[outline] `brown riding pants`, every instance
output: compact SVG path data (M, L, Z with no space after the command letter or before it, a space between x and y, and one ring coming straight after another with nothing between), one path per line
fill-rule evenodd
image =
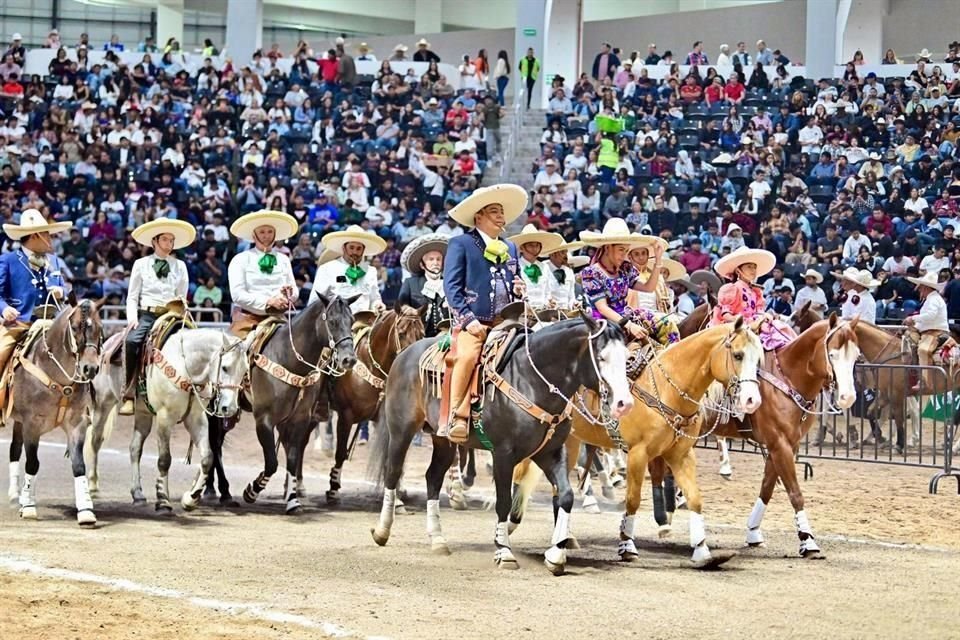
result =
M450 389L450 408L457 417L470 418L470 399L468 393L468 388L477 363L479 359L488 329L485 326L483 335L479 337L474 336L464 329L459 331L456 340L456 360L452 369Z
M6 375L6 367L17 345L29 329L30 325L23 322L17 321L11 324L5 324L0 327L0 375ZM10 381L5 378L0 381L0 411L6 410L7 393L8 385Z
M920 333L918 348L918 361L921 366L935 366L933 357L937 348L937 342L942 332L936 330ZM924 369L922 373L923 393L942 393L944 389L935 389L934 385L942 387L943 383L933 370L928 369Z

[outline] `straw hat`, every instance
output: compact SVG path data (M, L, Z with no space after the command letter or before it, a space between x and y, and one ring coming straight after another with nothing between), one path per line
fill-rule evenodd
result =
M399 44L394 47L393 51L396 52L404 52L408 51L408 47L403 44Z
M809 278L813 278L818 284L823 282L823 275L816 271L812 269L808 269L803 275L803 279Z
M689 279L692 284L697 285L701 283L706 283L709 289L713 294L717 294L722 285L721 281L714 272L704 269L703 269L692 272Z
M938 282L938 273L929 270L922 278L910 277L905 278L914 285L927 287L939 292L942 291L946 283Z
M445 255L449 239L447 236L440 234L429 234L413 239L406 247L401 256L401 266L408 272L413 275L420 275L424 273L421 261L426 254L434 251L438 251Z
M336 252L328 249L324 249L317 261L317 266L321 266L329 262L336 260L340 255Z
M22 212L19 224L3 224L4 233L12 240L19 240L28 235L45 232L58 233L65 231L73 226L71 222L59 222L49 223L38 209L27 209Z
M321 241L322 246L327 250L335 252L339 256L343 254L343 248L345 244L353 242L364 244L364 256L369 257L377 255L383 252L387 245L386 241L375 234L364 230L359 225L351 225L346 230L330 233L324 236Z
M859 270L854 267L847 267L844 271L840 272L831 272L831 275L835 278L839 280L856 278L859 272Z
M253 241L255 229L262 226L270 226L274 228L276 233L275 241L283 241L297 234L299 226L295 218L283 212L263 209L259 211L247 214L237 219L230 227L230 233L235 236L244 240Z
M564 244L564 239L560 234L548 232L540 231L532 224L526 224L521 233L507 238L509 241L514 243L518 248L527 243L540 243L542 248L541 253L551 253L556 250Z
M572 254L572 253L581 249L586 245L581 241L574 241L572 242L565 242L558 246L557 247L549 248L545 246L543 251L541 252L540 257L545 258L549 257L552 254L561 251L566 251Z
M599 247L612 244L620 244L627 245L630 249L653 246L660 239L651 235L642 235L630 232L625 220L621 218L609 218L605 224L601 232L585 231L580 232L580 239L586 246Z
M929 48L924 47L916 56L918 58L930 58L932 54L931 53L928 49Z
M430 47L430 43L424 38L421 38L416 44L417 48L422 46L428 48Z
M132 236L135 241L144 246L152 246L152 240L162 234L170 234L174 236L174 250L178 250L193 244L196 237L196 228L192 225L185 221L165 218L160 218L148 222L133 229Z
M510 224L526 211L528 200L527 191L518 185L503 183L477 189L449 212L449 216L465 227L471 228L475 226L474 216L485 207L492 204L500 204L503 208L506 225Z
M687 275L686 269L679 261L669 258L663 258L661 264L661 270L667 270L667 274L665 278L666 282L672 282L686 279Z
M848 280L859 286L869 289L874 288L880 284L879 281L875 280L872 275L868 270L860 270L858 271L854 269L856 275L845 272L843 278Z
M357 50L362 53L366 53L370 51L370 49L369 45L365 42L361 42L357 47Z
M720 275L728 278L732 277L738 267L750 263L756 264L758 278L771 272L776 264L776 258L771 252L760 249L752 249L745 247L741 247L735 251L719 259L713 268Z

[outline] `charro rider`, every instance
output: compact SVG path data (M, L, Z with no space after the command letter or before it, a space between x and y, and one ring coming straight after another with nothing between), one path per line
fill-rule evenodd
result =
M20 242L20 249L0 256L0 313L4 323L0 331L0 372L3 372L17 344L26 333L37 314L37 308L46 304L49 299L62 299L64 292L64 282L61 274L51 263L50 256L53 252L51 234L64 231L73 226L68 222L48 223L37 209L27 209L21 213L19 224L3 224L3 230L10 239ZM0 387L0 410L5 409L7 384L5 379Z
M297 233L298 225L295 218L283 212L262 210L242 216L231 225L230 232L236 237L253 243L252 247L233 257L228 268L229 288L234 307L230 332L239 337L245 337L268 316L282 314L297 297L298 293L290 261L286 255L275 250L274 243L284 241Z
M862 320L874 324L876 320L876 303L870 289L877 287L880 283L876 280L868 270L858 270L854 267L850 267L840 274L834 273L834 277L839 276L846 290L845 297L841 310L841 319L849 320L857 316Z
M947 305L941 294L946 283L939 281L938 274L935 270L930 270L921 278L907 276L907 280L916 286L923 303L918 313L905 319L904 324L913 329L919 336L919 365L928 367L934 365L933 356L937 349L940 336L949 332L948 313ZM933 392L933 371L925 368L922 372L922 387L914 387L915 392L922 390L927 393Z
M133 230L132 237L138 243L153 248L153 254L137 259L132 267L127 296L126 315L130 330L125 339L124 350L126 381L124 401L119 411L119 415L133 415L138 371L145 343L156 320L167 311L170 304L178 300L185 304L189 286L187 266L172 253L193 244L197 230L188 222L163 218L143 224Z
M440 331L439 324L445 320L450 320L450 312L443 286L443 266L449 238L441 234L427 234L411 241L404 250L401 256L401 265L411 275L403 281L398 298L400 304L420 309L427 304L425 320L425 338L435 337Z
M379 312L383 307L376 270L366 264L365 259L378 255L386 249L386 242L374 233L365 231L360 226L352 225L345 230L329 233L322 238L321 243L325 250L338 254L338 258L320 265L317 270L310 301L316 300L319 294L336 295L344 299L359 294L359 298L351 304L351 311L355 314L362 312Z
M546 261L539 260L542 254L555 251L565 242L561 234L540 231L532 224L526 224L520 234L509 237L508 241L516 245L519 252L519 271L525 285L527 301L534 310L541 310L549 307L550 275Z
M441 416L439 434L455 442L465 442L469 436L470 401L468 387L473 370L479 358L488 329L495 323L501 310L517 297L523 295L523 282L518 274L516 246L499 238L503 228L525 212L528 200L527 192L517 185L500 184L480 188L450 211L449 216L472 230L450 240L444 264L444 287L447 299L455 318L456 361L453 366L450 387L450 416Z
M590 260L585 256L576 256L572 254L584 245L578 241L571 243L564 243L551 250L547 248L542 251L541 256L547 259L542 264L547 282L547 306L565 311L572 310L576 305L576 279L574 271L574 265L585 266Z

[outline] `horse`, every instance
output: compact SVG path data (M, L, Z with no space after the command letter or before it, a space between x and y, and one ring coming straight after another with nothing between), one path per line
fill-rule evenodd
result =
M709 328L670 346L647 361L643 370L631 386L631 391L640 401L620 420L619 429L588 423L577 416L573 416L573 433L579 440L605 448L615 447L627 451L627 489L625 511L621 521L618 554L622 561L633 561L639 556L634 540L635 516L640 504L642 485L649 461L660 456L669 465L677 482L687 498L690 511L690 540L693 550L691 562L697 569L718 566L731 558L732 554L712 554L706 543L701 494L696 478L696 464L693 446L699 438L704 419L701 414L702 399L714 383L718 383L724 397L735 403L737 410L748 414L757 410L761 403L757 372L763 352L759 338L738 318L736 322ZM514 525L519 524L527 501L528 492L535 484L536 472L528 468L519 481L519 490L511 520Z
M250 403L256 425L256 432L264 455L264 469L244 488L243 499L248 504L253 504L278 468L275 429L285 450L286 476L284 493L285 513L296 514L302 510L297 479L304 449L312 429L313 408L328 376L340 376L353 369L357 362L351 330L353 318L349 305L357 298L328 297L322 294L300 313L291 319L267 342L250 373Z
M145 371L146 395L138 397L134 419L134 428L129 448L132 473L130 493L135 505L146 505L141 478L141 460L144 443L156 423L159 450L155 510L171 513L168 478L171 462L170 439L173 426L182 421L190 436L190 449L197 448L200 454L200 467L192 487L181 496L181 505L186 510L195 510L199 505L200 494L212 469L213 459L208 436L207 413L220 416L234 415L238 410L239 392L249 369L245 346L242 341L217 329L182 329L170 337L161 349L155 351ZM122 403L126 380L123 366L104 361L94 381L95 401L90 422L91 459L89 481L92 492L99 490L98 453L113 426L118 405ZM122 333L110 340L122 340Z
M78 522L80 526L93 526L97 522L87 480L83 454L87 411L93 400L90 384L99 370L99 357L103 342L103 333L97 307L91 300L83 300L79 304L62 308L48 327L39 329L40 334L22 355L12 377L12 407L6 418L13 421L13 436L9 452L10 468L10 498L15 496L19 483L19 461L24 447L26 451L25 478L18 497L20 518L34 520L38 518L36 498L36 479L39 469L38 451L40 438L54 429L62 428L67 436L67 454L71 460Z
M486 442L492 451L496 496L495 563L501 569L515 569L519 566L512 552L509 538L508 519L511 508L511 484L513 468L521 460L531 457L557 488L554 531L550 548L544 553L546 566L555 576L564 573L573 491L567 478L564 443L570 428L569 414L580 409L574 398L580 388L609 390L611 414L615 419L633 406L625 373L627 353L622 330L616 325L584 315L581 319L564 320L523 336L521 346L511 345L497 371L486 369L481 423L473 429L467 445L474 449ZM439 420L439 400L434 395L431 382L421 380L420 359L438 338L421 340L399 355L388 376L382 423L373 442L369 468L376 476L378 486L384 486L381 513L371 535L380 547L388 542L395 514L397 486L410 442L419 430L428 429L435 433ZM427 528L434 553L451 553L440 527L439 496L445 475L456 454L458 447L447 439L433 436L433 457L427 471Z
M426 310L405 306L380 314L368 332L362 335L356 347L357 364L343 375L328 381L328 389L332 406L337 412L336 446L335 461L330 473L330 487L326 494L327 504L338 504L343 464L351 453L349 445L351 427L358 423L376 418L382 404L385 386L389 370L399 353L423 337L425 332L423 316ZM323 422L319 423L320 433L326 433L327 424ZM301 468L298 473L298 483L302 483L302 457Z

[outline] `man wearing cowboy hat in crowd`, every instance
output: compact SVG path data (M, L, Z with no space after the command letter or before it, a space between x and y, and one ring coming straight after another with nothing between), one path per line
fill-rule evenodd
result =
M810 309L822 314L827 309L827 301L825 293L819 285L823 282L823 277L820 273L812 269L808 269L803 275L805 282L805 286L798 291L795 300L795 307L801 308L808 302L812 303Z
M127 297L126 312L128 331L124 345L124 355L126 378L124 401L119 411L120 415L134 415L136 385L142 357L144 344L156 320L167 311L167 305L178 300L185 301L188 293L189 279L186 264L175 257L172 253L193 244L197 230L187 222L163 218L159 218L133 229L132 236L137 243L153 248L153 254L137 259L132 266Z
M371 51L369 45L365 42L361 42L357 48L359 54L356 60L359 61L364 61L377 62L377 58Z
M383 309L377 274L375 269L369 267L365 259L378 255L386 249L387 245L383 239L371 232L365 231L358 225L351 225L346 230L329 233L322 238L321 243L325 250L338 254L338 258L320 266L317 270L313 287L310 297L311 302L317 299L320 294L331 294L346 298L359 294L359 298L351 304L351 310L355 315L364 312L376 313Z
M520 234L509 237L508 241L516 245L519 249L519 268L521 276L526 287L526 296L531 307L535 310L545 309L548 305L550 283L546 273L548 269L545 262L540 261L541 254L556 251L565 241L560 234L539 231L534 225L527 223Z
M394 49L391 58L390 56L390 61L407 61L406 53L408 50L408 46L401 44L397 44Z
M719 278L710 271L702 269L692 272L688 279L679 281L686 285L687 289L677 297L677 314L678 320L682 320L691 314L699 306L708 301L711 294L715 297L722 284Z
M545 271L544 277L547 282L547 306L565 311L574 309L578 301L576 294L576 280L574 272L575 268L585 266L589 263L589 258L585 256L577 256L572 253L583 247L583 243L577 241L559 245L554 249L544 248L540 256L548 259L541 263Z
M440 57L430 49L430 43L424 38L422 38L416 43L417 49L413 56L413 61L420 62L430 62L432 61L440 63Z
M861 320L872 323L876 323L876 303L870 289L875 288L879 284L868 270L859 270L852 267L847 269L840 275L842 282L847 283L844 287L846 292L841 311L841 319L851 319L859 315Z
M48 223L39 210L27 209L21 213L19 224L3 224L4 233L12 240L20 242L20 248L0 256L0 315L4 321L0 331L0 372L3 372L18 342L26 333L32 321L51 299L58 300L63 297L65 284L61 273L52 260L53 249L51 234L64 231L73 226L68 222ZM5 406L7 384L0 384L0 412Z
M287 311L298 296L298 292L290 261L287 255L275 250L275 243L283 241L298 233L298 223L294 217L279 211L262 210L241 216L230 226L230 231L235 237L253 244L249 249L238 254L232 258L228 267L228 283L234 306L230 331L234 335L243 338L261 322L271 315L277 315Z
M449 239L443 235L435 233L418 237L409 243L401 255L401 265L411 275L403 281L397 300L399 304L421 309L426 305L425 330L425 337L430 338L439 334L441 322L450 320L450 312L443 286L443 263Z
M444 287L448 302L454 314L454 320L459 330L455 330L455 346L456 360L452 371L450 387L450 416L441 416L438 435L447 437L454 442L465 442L469 437L470 398L468 394L468 386L489 328L493 326L503 308L523 294L524 284L518 273L516 245L498 239L504 228L526 211L528 198L526 190L516 185L499 184L478 189L450 211L449 215L471 231L450 240L444 266Z
M921 277L906 277L908 281L915 285L923 303L918 313L905 319L903 324L913 329L912 334L919 334L919 346L918 351L920 366L933 366L933 356L937 349L940 336L949 332L948 313L947 306L941 294L946 283L939 281L939 273L932 271ZM933 372L925 369L922 374L923 391L929 392L933 390ZM921 390L919 385L912 390L916 392Z

